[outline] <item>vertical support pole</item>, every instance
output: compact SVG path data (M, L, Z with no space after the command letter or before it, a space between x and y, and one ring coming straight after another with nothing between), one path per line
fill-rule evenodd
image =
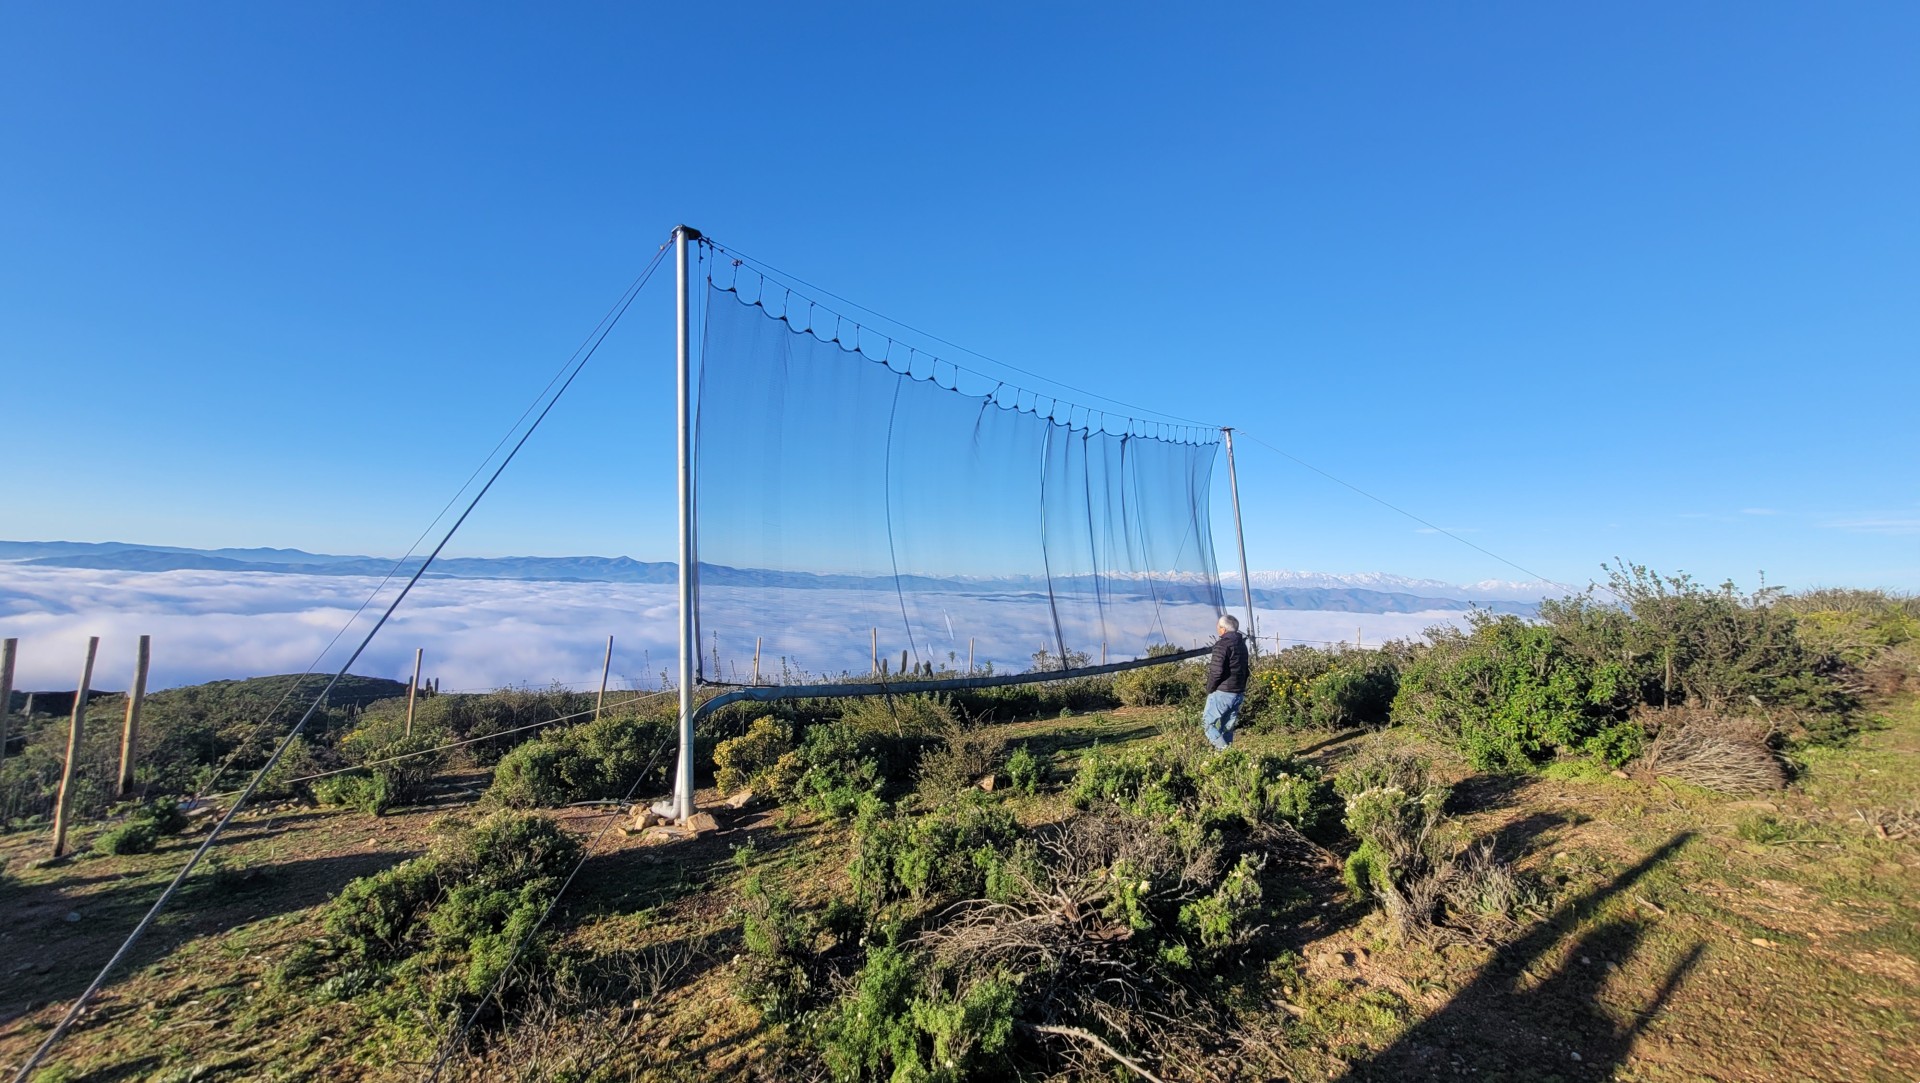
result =
M879 657L877 647L877 627L874 627L871 632L871 642L872 664L871 673L878 674L880 670Z
M967 671L969 675L973 674L975 666L975 641L973 637L969 638L969 650Z
M752 683L756 685L760 683L760 665L763 637L756 637L756 641L753 664L752 677Z
M690 249L700 238L699 232L683 224L674 231L677 294L676 343L677 383L679 572L678 579L680 611L679 647L679 743L673 815L682 823L694 815L694 741L693 724L696 654L699 649L695 619L697 560L695 534L691 398L692 390Z
M1257 634L1255 626L1255 611L1250 577L1246 558L1232 436L1232 428L1222 427L1229 469L1230 491L1232 500L1239 561L1246 607L1246 633L1250 649L1257 653Z
M17 638L7 638L0 642L0 765L5 762L8 728L7 719L11 713L11 702L18 642Z
M100 637L90 637L83 671L76 693L70 721L69 740L55 811L53 857L57 858L65 855L74 777L83 742L86 705Z
M121 798L130 797L134 783L134 773L138 746L140 721L149 674L151 635L140 635L138 642L134 683L129 693L122 736L118 782L118 793Z
M410 738L413 726L416 699L420 683L420 675L422 666L423 648L417 648L408 696L404 731L404 735Z
M614 637L610 635L607 640L605 656L603 663L603 671L595 706L594 718L597 722L601 716L610 671L610 664L614 641Z

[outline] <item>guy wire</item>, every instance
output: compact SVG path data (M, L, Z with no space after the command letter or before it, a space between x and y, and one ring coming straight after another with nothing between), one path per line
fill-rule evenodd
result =
M358 646L312 703L166 888L49 1035L24 1062L14 1077L14 1083L24 1083L51 1049L73 1025L110 974L144 934L190 874L322 704L450 541L584 368L664 258L668 246L662 245L646 268L624 296L612 321L605 322L598 338L574 366L572 371L422 564L410 578Z

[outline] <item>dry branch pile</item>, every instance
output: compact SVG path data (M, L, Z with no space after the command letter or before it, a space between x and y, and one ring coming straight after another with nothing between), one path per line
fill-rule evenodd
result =
M1675 779L1723 793L1738 795L1780 790L1786 783L1785 771L1772 746L1778 731L1772 722L1762 719L1733 717L1702 709L1675 707L1645 713L1643 723L1654 736L1642 759L1641 770L1649 776Z

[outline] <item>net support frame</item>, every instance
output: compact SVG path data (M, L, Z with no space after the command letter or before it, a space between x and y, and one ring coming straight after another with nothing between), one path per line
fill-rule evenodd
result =
M655 811L682 824L694 815L694 787L695 656L698 646L695 628L698 566L694 502L691 400L692 391L690 246L701 239L702 233L682 223L674 229L676 272L677 454L679 651L678 667L679 725L675 791L668 807L656 807Z
M853 698L885 695L903 695L1053 682L1105 675L1158 665L1176 663L1208 656L1213 649L1211 645L1189 650L1070 670L1029 672L914 681L883 681L825 684L754 686L735 686L701 703L692 714L694 719L703 719L723 707L742 702L767 702L798 699Z
M1227 462L1239 563L1247 615L1246 637L1252 651L1257 652L1257 636L1254 600L1245 549L1233 445L1233 428L1223 426L1221 430Z

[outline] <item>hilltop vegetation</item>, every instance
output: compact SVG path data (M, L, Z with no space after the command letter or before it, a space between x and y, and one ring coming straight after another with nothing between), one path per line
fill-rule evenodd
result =
M742 705L717 713L697 741L719 833L664 843L616 829L625 813L569 804L664 791L673 708L662 700L625 703L598 720L519 729L591 708L591 697L521 691L426 699L408 738L393 699L335 707L272 789L283 810L214 873L253 911L271 894L304 901L246 926L216 1018L246 1018L249 1046L166 1054L153 1067L291 1079L322 1066L367 1078L400 1078L442 1055L456 1078L618 1080L708 1073L839 1080L1420 1078L1460 1064L1490 1077L1632 1078L1898 1078L1920 1068L1915 1034L1920 882L1920 602L1877 592L1744 593L1625 566L1601 589L1545 606L1539 621L1482 613L1464 630L1368 650L1295 648L1259 656L1237 747L1215 755L1198 738L1201 668L1191 662L1052 684L927 696ZM98 834L118 877L158 877L178 857L180 824L147 803ZM1772 1008L1778 1032L1846 1049L1832 1070L1781 1046L1742 1046L1736 1006L1692 985L1701 969ZM241 723L205 712L181 731L226 736L154 766L155 791L250 746ZM109 1025L69 1037L74 1064L103 1069L130 1056ZM57 890L84 908L88 889L12 862L14 899ZM350 875L277 872L309 845ZM83 977L54 967L32 987L65 997ZM1659 1037L1677 1012L1699 1040L1683 1051ZM332 850L357 822L377 852ZM158 997L160 961L125 983ZM26 1041L50 1020L43 1008L17 1034ZM186 957L211 959L195 940L174 938ZM717 799L750 790L737 813Z

